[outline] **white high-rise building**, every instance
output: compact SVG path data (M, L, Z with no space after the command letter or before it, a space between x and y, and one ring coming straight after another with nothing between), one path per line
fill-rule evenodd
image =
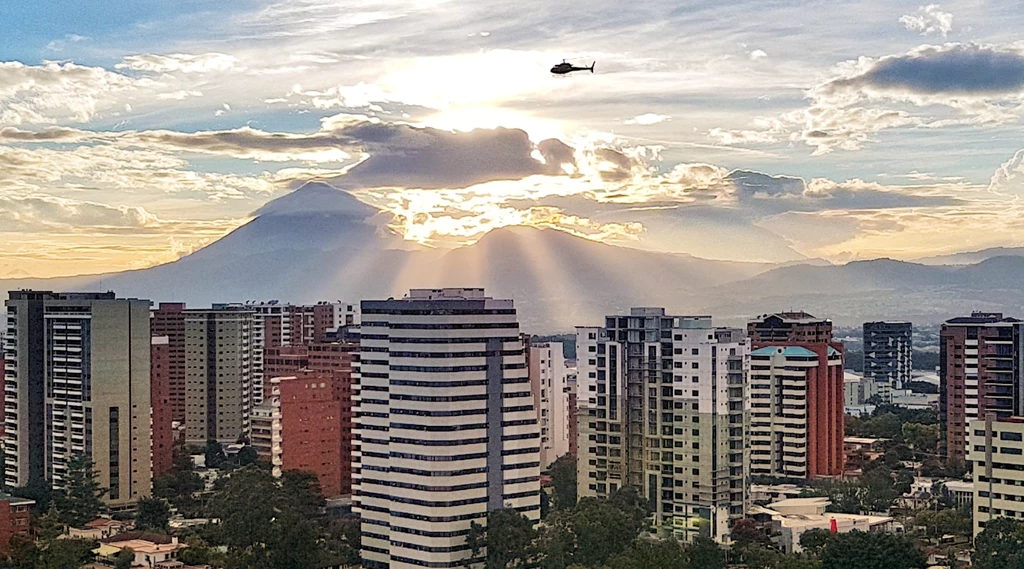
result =
M529 373L531 384L534 394L534 402L539 412L541 468L546 469L558 458L569 452L569 423L570 419L568 375L561 343L556 342L534 344L530 346Z
M991 414L984 419L974 419L969 422L968 449L968 459L972 464L974 491L973 505L974 535L981 533L989 521L1001 517L1016 519L1024 518L1024 418L997 419Z
M629 315L607 316L604 328L577 327L578 473L578 496L608 496L624 486L635 486L651 503L659 532L687 541L702 534L721 542L728 541L730 522L745 515L747 479L745 378L749 367L750 341L740 329L714 328L708 316L668 316L662 308L633 308Z
M540 448L537 416L513 302L485 297L483 289L414 289L404 299L361 302L361 344L353 460L354 506L361 515L363 567L371 568L463 567L473 562L466 540L472 521L485 524L488 511L512 507L533 520L539 519Z

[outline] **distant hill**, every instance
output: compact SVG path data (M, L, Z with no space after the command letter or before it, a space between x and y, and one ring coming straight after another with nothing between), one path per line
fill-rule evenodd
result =
M996 247L970 252L963 252L945 255L928 257L917 260L918 263L929 265L964 265L978 263L994 257L1005 256L1024 256L1024 247Z
M993 256L960 267L882 259L829 266L816 259L799 264L777 265L709 260L682 254L652 252L601 243L551 229L510 227L494 230L472 245L449 250L427 248L405 242L388 230L379 213L342 191L323 184L309 184L255 211L253 220L216 242L172 263L129 272L61 279L25 279L2 281L7 288L36 288L60 290L114 290L123 295L204 306L213 302L279 299L284 301L355 300L400 296L413 287L484 286L491 295L515 299L524 331L541 334L571 331L575 325L599 324L605 314L627 312L631 306L663 306L677 314L712 314L720 324L738 325L757 313L795 308L831 318L839 325L857 325L868 319L899 318L926 325L975 310L993 310L1023 316L1024 256Z

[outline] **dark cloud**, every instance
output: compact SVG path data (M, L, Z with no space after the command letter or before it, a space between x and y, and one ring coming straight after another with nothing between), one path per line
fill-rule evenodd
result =
M24 130L13 127L0 128L0 140L15 142L69 142L79 140L84 136L84 132L76 129L61 127L52 127L39 131L32 131Z
M926 95L988 96L1004 94L1015 94L1024 91L1024 54L1018 51L1004 50L970 44L948 44L944 46L928 46L903 55L887 56L876 61L864 71L852 77L834 80L824 86L826 92L851 89L873 88L890 91L902 91Z
M149 144L172 147L179 150L219 154L249 158L268 158L276 154L281 156L336 149L345 150L351 147L347 139L328 133L303 134L275 133L262 131L248 127L232 130L199 132L189 133L161 130L132 133L126 135L129 140Z
M802 195L807 188L803 178L783 176L773 176L759 172L743 170L735 170L728 175L727 179L733 182L741 199L745 197L777 197L787 195Z
M821 181L811 188L803 178L784 176L775 176L753 171L735 170L726 177L735 185L738 203L753 210L768 214L787 212L809 212L833 210L870 209L885 209L915 207L939 207L960 204L961 200L949 196L914 193L914 189L883 189L876 185L858 181L844 182Z
M571 163L571 149L556 141L542 143L541 154L552 159L543 164L532 156L535 147L524 130L501 128L455 133L432 128L417 127L405 124L361 122L347 126L333 133L353 146L361 148L369 154L368 158L353 168L344 176L332 181L351 187L461 188L495 180L514 180L540 174L562 175L561 163Z

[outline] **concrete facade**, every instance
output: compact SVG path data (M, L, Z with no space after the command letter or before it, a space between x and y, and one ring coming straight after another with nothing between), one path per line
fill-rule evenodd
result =
M623 486L636 486L651 503L659 530L685 541L701 535L726 543L731 521L744 516L746 505L747 460L744 428L747 416L744 391L749 362L749 342L741 329L713 328L710 317L668 316L662 308L633 308L629 315L607 316L604 328L577 327L578 453L578 496L609 496Z
M479 566L483 559L474 559L465 539L472 522L486 523L487 511L512 507L534 521L540 518L540 458L538 416L530 387L525 352L512 301L488 298L482 289L414 289L403 300L363 301L357 401L354 510L361 514L363 566L370 569Z
M892 403L892 390L901 389L912 380L912 324L908 322L894 322L880 321L863 323L862 331L864 362L864 377L875 382L874 391L881 403L888 404Z
M187 310L186 315L186 444L203 445L209 440L216 440L223 444L231 444L249 435L250 417L253 406L252 346L253 312L239 309L210 309L206 310Z
M841 475L844 467L843 435L844 431L844 390L842 345L833 343L790 343L765 345L754 342L749 383L750 410L750 470L752 475L770 476L799 479Z
M119 299L112 293L54 293L46 291L12 291L7 302L8 332L5 346L7 399L5 483L17 486L49 480L59 489L69 462L77 455L85 455L93 461L100 485L109 490L105 500L113 507L126 506L151 493L151 352L149 300Z
M983 530L987 522L998 517L1007 517L1018 520L1024 519L1024 418L1016 417L1006 420L997 420L993 414L983 419L970 420L969 448L968 457L973 466L974 498L974 536Z
M970 422L975 419L984 419L990 412L998 419L1006 419L1024 414L1024 391L1021 387L1024 364L1024 343L1023 324L1019 319L1005 317L1001 314L975 312L969 317L954 318L943 324L940 333L940 362L939 407L940 419L945 431L945 450L948 460L962 462L966 457Z
M541 469L546 469L558 458L569 453L569 431L570 415L568 378L561 343L557 342L532 344L529 349L529 373L531 386L534 396L534 403L539 412L541 440Z

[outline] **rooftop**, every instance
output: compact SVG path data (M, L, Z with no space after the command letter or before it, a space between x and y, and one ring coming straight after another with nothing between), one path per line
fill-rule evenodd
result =
M816 353L806 348L795 346L781 347L783 346L766 346L753 351L750 355L757 356L771 356L780 353L786 357L796 356L801 357L817 357Z

